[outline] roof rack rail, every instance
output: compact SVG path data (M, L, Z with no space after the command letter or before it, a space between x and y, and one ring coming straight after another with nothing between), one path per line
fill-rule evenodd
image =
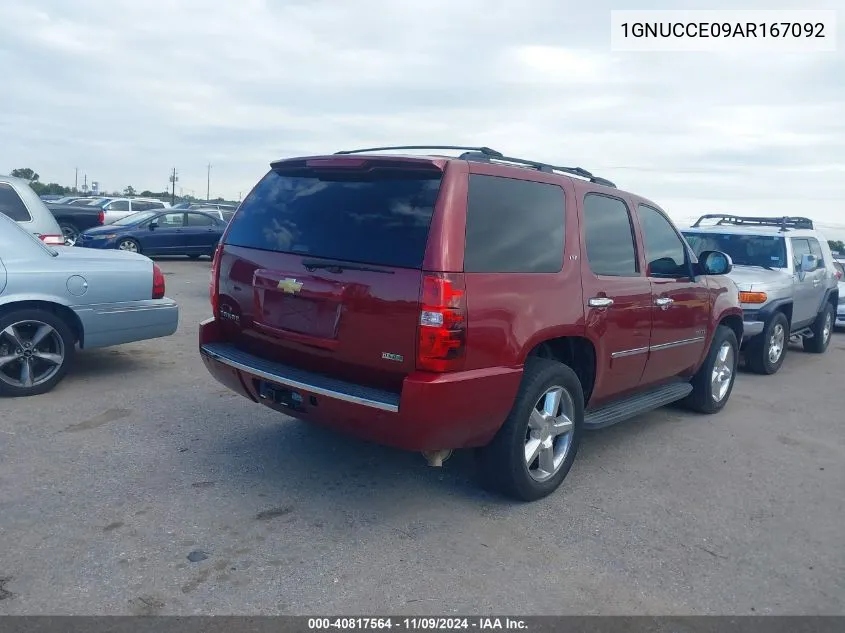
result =
M699 217L697 221L692 225L692 228L699 227L702 221L708 219L718 219L717 226L727 224L738 226L762 226L779 227L782 232L792 229L808 229L812 230L814 227L812 220L806 217L794 216L772 217L746 216L740 216L725 214L706 214Z
M486 156L501 157L502 153L488 147L474 147L443 145L411 145L407 146L391 146L338 151L334 153L337 155L343 155L391 150L421 150L425 149L442 150L452 150L471 151L478 152Z
M590 172L580 167L570 167L558 166L525 159L505 156L492 156L482 153L470 151L459 156L459 159L480 162L492 162L492 160L526 166L545 172L551 173L558 172L573 175L588 179L592 183L610 187L616 188L616 184L611 181L594 175Z

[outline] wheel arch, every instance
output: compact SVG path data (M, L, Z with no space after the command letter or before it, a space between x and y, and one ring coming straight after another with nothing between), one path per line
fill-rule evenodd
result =
M52 313L61 318L71 329L80 347L84 347L84 327L79 317L75 311L67 305L51 300L43 298L27 298L23 299L11 300L4 303L0 303L0 317L17 310L34 309L44 310Z
M581 382L585 405L587 404L595 384L597 367L596 360L596 351L592 342L584 336L559 336L545 339L536 343L529 351L526 358L531 357L545 358L558 361L568 366L574 371Z

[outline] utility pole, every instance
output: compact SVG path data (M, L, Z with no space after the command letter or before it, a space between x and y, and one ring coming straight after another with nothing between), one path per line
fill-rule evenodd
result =
M210 201L210 173L212 165L209 163L207 166L207 202Z
M75 176L74 193L78 193L78 167L76 167L75 170Z
M171 192L171 205L175 205L175 193L176 183L178 180L177 171L175 167L172 169L172 173L169 180L170 180L172 189Z

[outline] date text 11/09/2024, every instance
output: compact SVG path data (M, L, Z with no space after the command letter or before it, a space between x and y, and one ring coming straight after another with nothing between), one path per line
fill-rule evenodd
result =
M423 630L527 630L527 623L519 618L483 617L474 618L456 617L375 617L371 618L361 617L341 617L337 618L308 618L308 630L378 630L382 629Z

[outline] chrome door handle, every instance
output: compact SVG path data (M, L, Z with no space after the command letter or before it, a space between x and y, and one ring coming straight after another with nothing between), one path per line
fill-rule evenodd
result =
M601 308L610 306L614 303L613 299L606 297L595 297L589 299L588 304L591 307Z
M668 308L673 302L673 299L668 297L660 297L655 300L655 304L660 307L664 309Z

